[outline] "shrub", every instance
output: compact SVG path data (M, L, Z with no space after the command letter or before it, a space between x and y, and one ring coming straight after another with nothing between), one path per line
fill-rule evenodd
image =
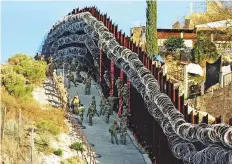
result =
M69 158L63 161L61 161L61 164L85 164L85 162L78 157L73 157Z
M187 47L185 46L183 38L172 36L170 36L164 43L165 48L169 51L174 52L178 49Z
M39 132L41 133L45 133L47 132L54 135L57 135L61 132L59 127L56 125L55 121L51 120L44 120L40 121L36 123L36 127L37 127Z
M46 154L50 154L54 152L55 150L48 145L50 145L51 137L49 133L41 133L43 134L38 134L38 135L35 139L35 141L36 147L39 152L44 152Z
M70 148L75 150L78 151L83 152L84 148L83 149L83 144L79 142L77 142L73 143L70 147Z
M26 80L23 76L12 71L8 72L5 70L4 70L1 72L6 74L2 74L2 85L6 88L9 93L10 94L17 97L23 97L27 95L31 96L32 90L33 90L33 86L31 85L25 86ZM7 70L7 67L6 68Z
M215 45L209 38L205 37L202 35L200 35L200 36L197 40L192 50L193 62L201 65L202 61L211 59L215 60L220 56L217 52L216 46Z
M8 60L8 63L13 66L14 71L19 74L23 75L25 77L29 84L34 84L39 85L46 77L46 71L47 65L45 61L37 61L35 60L31 57L24 54L16 54Z
M58 156L62 156L63 152L61 149L58 149L54 151L54 154Z

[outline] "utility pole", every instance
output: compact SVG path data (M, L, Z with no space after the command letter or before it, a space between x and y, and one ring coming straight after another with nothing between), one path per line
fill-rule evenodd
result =
M193 1L190 1L190 15L192 15L193 11Z

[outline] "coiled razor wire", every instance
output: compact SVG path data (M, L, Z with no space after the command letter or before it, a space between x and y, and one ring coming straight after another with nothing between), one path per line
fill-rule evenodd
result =
M139 59L137 54L124 47L119 45L114 36L104 25L103 23L99 21L88 12L78 14L65 16L64 19L58 22L53 26L55 30L67 23L69 25L78 21L83 21L94 29L91 33L97 33L99 37L98 42L98 47L102 47L104 53L107 54L107 57L115 62L116 66L123 70L133 85L142 96L150 114L153 116L160 125L168 139L169 145L172 152L175 157L181 159L186 163L203 164L201 163L224 164L232 163L232 141L231 137L232 131L232 127L226 124L215 124L211 125L205 124L192 124L185 121L183 116L175 107L168 96L160 91L157 80L153 76L151 73L143 64ZM58 39L54 38L53 43L51 48L45 44L43 51L47 53L49 48L50 52L45 54L51 54L57 50L52 49L58 47L54 44L64 44L66 38ZM199 141L208 147L198 151L192 142L196 142ZM92 47L92 45L87 46L88 44L92 44L92 42L85 43L87 48ZM223 144L226 148L222 148L219 144ZM87 37L92 36L89 32ZM52 32L47 35L53 35ZM69 40L65 42L71 42ZM71 40L75 42L76 40ZM90 52L94 53L95 51Z

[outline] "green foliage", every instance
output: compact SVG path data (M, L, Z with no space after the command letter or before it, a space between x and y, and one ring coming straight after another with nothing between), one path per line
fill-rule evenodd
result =
M39 132L42 133L49 133L53 135L58 135L61 131L61 129L57 126L55 121L51 120L42 120L36 123L36 127L37 127Z
M185 46L183 38L172 36L170 36L164 43L165 48L169 51L174 52L178 49L187 47Z
M22 75L18 74L11 69L11 67L7 67L7 66L1 70L2 76L2 85L6 88L9 93L10 94L16 97L23 97L29 95L27 96L31 96L32 90L33 90L33 86L31 85L26 85L26 80Z
M63 152L60 148L56 150L55 149L54 154L58 156L62 156Z
M83 144L80 142L77 142L73 143L70 147L70 148L75 150L78 151L83 152L84 148L83 149Z
M69 158L63 161L61 161L61 164L83 164L86 162L81 161L79 157L72 157L70 158Z
M201 36L199 37L194 45L192 53L193 57L193 61L194 63L201 64L201 62L207 59L211 59L215 60L220 56L217 52L217 50L215 45L209 38L202 36L204 35L199 35Z
M39 61L35 60L31 57L24 54L17 54L13 56L8 60L8 62L11 66L12 65L15 72L24 76L30 84L40 84L46 77L46 71L47 65L45 61Z
M157 29L157 4L156 0L147 0L146 19L147 17L146 24L146 51L149 57L152 59L154 54L158 54L158 46Z
M51 135L50 134L45 132L46 133L42 133L38 134L36 138L35 137L35 141L36 149L40 152L44 152L46 154L50 154L54 153L55 149L54 149L49 146L50 144L51 139Z

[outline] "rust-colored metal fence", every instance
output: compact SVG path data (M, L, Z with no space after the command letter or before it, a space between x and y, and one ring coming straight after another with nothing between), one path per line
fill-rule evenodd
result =
M132 86L130 89L130 109L131 115L129 118L129 129L133 132L135 137L140 144L149 152L149 156L154 164L182 164L182 161L174 157L172 153L169 148L167 138L163 132L159 125L155 120L149 113L140 94ZM188 105L184 103L184 95L180 96L178 88L174 89L174 84L167 80L167 77L162 75L162 70L152 65L152 61L148 58L145 52L142 52L141 47L137 47L134 43L125 36L125 34L118 30L118 25L112 24L112 20L105 14L101 14L99 10L94 7L87 8L87 7L80 10L75 8L70 14L77 14L83 12L89 12L100 21L102 21L104 24L115 37L120 44L122 46L126 47L132 51L137 53L140 59L143 63L152 73L159 84L161 92L165 93L169 96L176 107L178 111L179 111L183 114L186 121L192 123L196 124L200 123L199 120L199 114L194 115L192 111L189 115L188 112ZM107 58L105 54L103 53L101 58L106 68L102 67L101 70L101 76L106 69L109 71L114 78L121 77L124 83L128 83L125 73L122 77L121 71L117 68L112 68L111 61ZM196 143L195 145L197 149L201 150L204 146L200 143ZM203 118L201 122L208 123L208 115ZM219 116L214 123L221 123L221 116ZM228 120L228 124L232 125L232 119ZM115 89L110 91L115 95ZM107 91L106 95L109 95L109 91ZM118 109L115 111L118 112Z

